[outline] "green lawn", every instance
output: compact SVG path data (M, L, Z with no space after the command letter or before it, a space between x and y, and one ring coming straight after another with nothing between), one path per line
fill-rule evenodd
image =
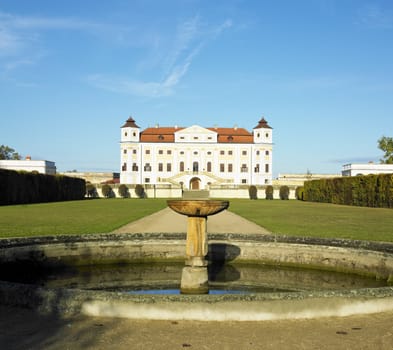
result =
M275 234L332 238L343 238L393 242L393 209L383 209L343 206L328 204L304 202L299 201L230 199L230 210L264 227ZM26 205L4 206L0 207L0 237L34 236L41 235L69 234L104 233L110 232L128 223L166 207L166 199L97 199L89 200Z
M282 200L231 200L230 206L230 210L252 221L274 233L298 236L320 237L329 238L343 238L364 240L383 241L393 242L393 209L387 209L347 206L321 203L305 202L293 200L286 201Z
M162 199L96 199L92 200L61 202L38 204L6 206L0 206L0 237L34 236L43 235L70 234L103 233L111 232L115 229L166 207L166 200Z

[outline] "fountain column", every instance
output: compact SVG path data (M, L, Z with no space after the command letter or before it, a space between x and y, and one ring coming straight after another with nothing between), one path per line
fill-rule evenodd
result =
M207 226L207 217L218 213L226 209L229 205L229 201L203 200L169 200L167 202L169 207L180 214L188 216L187 223L186 254L186 259L185 266L182 271L181 285L180 288L182 294L205 294L209 292L207 262L205 257L208 253Z

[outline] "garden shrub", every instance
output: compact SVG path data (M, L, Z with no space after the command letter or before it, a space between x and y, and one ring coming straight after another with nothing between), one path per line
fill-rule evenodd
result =
M289 198L289 187L285 185L284 185L280 187L279 191L279 195L281 200L288 200Z
M123 198L127 198L130 197L129 189L128 188L125 184L121 184L118 189L118 191L119 195Z
M265 198L268 200L273 200L273 197L274 189L272 185L268 185L267 187L266 185L265 194Z
M304 200L304 186L298 186L295 190L295 196L297 200Z
M138 197L139 198L145 198L145 192L144 188L141 184L137 184L135 187L135 193Z
M249 192L249 198L253 200L256 200L257 198L257 187L255 185L251 185L248 190Z
M112 187L110 185L106 184L105 183L102 187L102 193L105 198L110 198L113 194Z

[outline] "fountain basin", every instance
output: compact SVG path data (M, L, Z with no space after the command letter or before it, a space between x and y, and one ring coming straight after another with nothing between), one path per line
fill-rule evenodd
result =
M176 212L180 214L195 217L205 217L216 214L228 208L229 206L229 201L217 200L168 200L167 203L170 208Z
M0 280L0 303L30 307L44 313L56 313L64 316L82 313L88 315L147 319L194 320L231 320L236 321L354 315L393 310L393 286L324 291L310 290L298 292L256 293L236 295L132 295L116 292L36 286ZM355 273L393 282L393 244L359 241L288 237L268 235L217 234L208 236L210 244L215 245L213 251L209 253L208 259L218 259L219 261L301 267ZM105 264L124 264L150 261L157 264L174 261L184 261L185 234L146 234L59 236L0 240L0 269L16 266L34 265L52 268Z

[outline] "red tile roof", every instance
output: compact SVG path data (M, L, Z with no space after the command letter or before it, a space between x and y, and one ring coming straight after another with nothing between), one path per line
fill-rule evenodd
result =
M229 128L214 127L206 129L216 132L218 135L218 143L253 143L253 134L243 128ZM170 143L174 142L174 133L180 130L185 129L184 127L151 127L142 131L140 135L140 142L155 142Z

